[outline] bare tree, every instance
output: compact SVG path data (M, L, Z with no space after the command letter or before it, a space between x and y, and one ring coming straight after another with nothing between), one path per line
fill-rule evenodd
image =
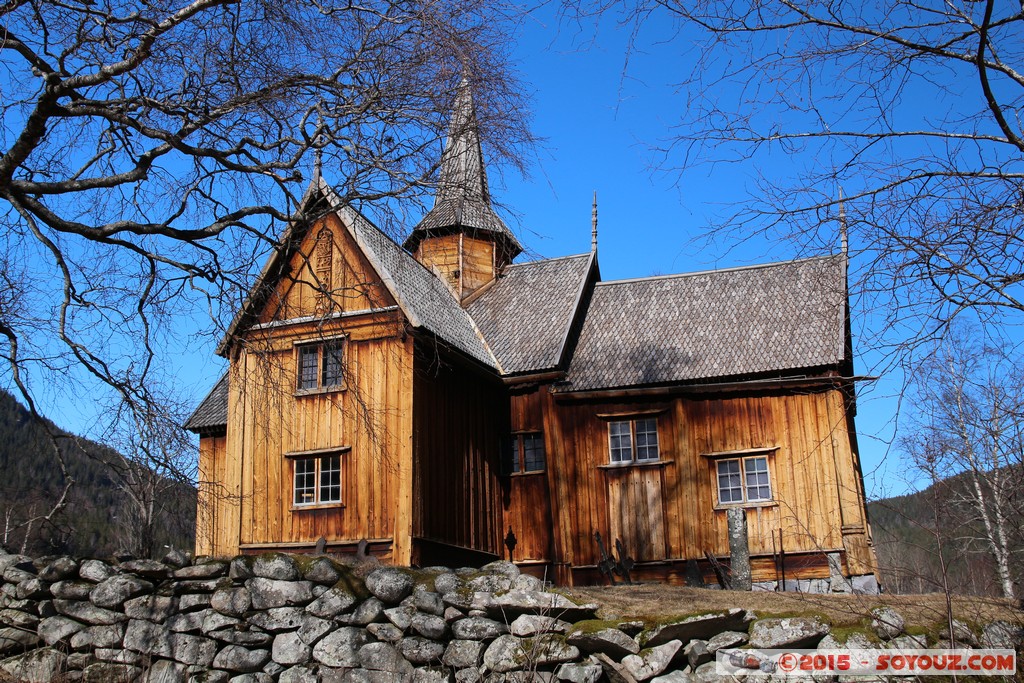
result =
M945 530L961 552L982 553L991 560L1002 595L1010 600L1016 596L1015 583L1020 577L1017 572L1024 546L1019 526L1024 515L1024 397L1020 396L1021 376L1017 360L999 348L983 345L959 328L912 379L916 410L909 432L901 441L912 465L927 475L937 509L942 508L952 528Z
M681 172L697 163L748 160L759 174L755 196L711 232L713 237L746 238L765 235L793 241L804 251L828 250L838 244L837 223L844 212L859 291L886 318L874 328L880 335L871 345L893 344L896 351L906 351L943 334L952 320L969 310L985 321L1019 320L1024 308L1024 184L1024 132L1020 115L1024 100L1024 14L1019 3L997 3L993 0L828 2L817 0L633 0L624 3L566 0L562 6L574 20L615 16L631 33L633 49L645 49L649 28L672 24L681 56L671 77L684 100L681 118L658 145L662 169ZM794 162L779 165L780 154Z
M436 175L440 144L456 83L464 73L473 81L481 126L496 155L515 163L522 145L530 142L517 84L506 64L508 22L503 5L485 0L370 0L360 3L313 0L158 0L154 2L10 0L0 6L0 253L4 254L0 300L0 348L7 362L3 374L35 412L35 397L62 393L92 400L98 393L115 397L111 413L136 445L140 463L167 472L162 452L163 426L150 434L163 400L152 386L171 387L175 378L162 369L162 351L180 346L195 331L220 335L295 207L317 163L345 201L359 206L387 225L428 193ZM183 326L200 314L209 320Z

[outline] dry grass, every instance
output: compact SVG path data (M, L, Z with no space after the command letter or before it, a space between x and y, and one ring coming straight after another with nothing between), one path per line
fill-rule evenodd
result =
M866 596L862 595L817 595L793 593L721 591L652 584L631 586L599 587L577 587L566 592L576 600L601 604L599 616L604 619L636 618L651 621L661 621L669 617L722 610L734 607L749 609L763 616L819 615L835 626L852 626L864 623L872 608L887 604L903 614L909 628L930 629L945 620L946 604L943 594ZM953 611L956 618L977 624L1001 619L1024 625L1024 614L1005 600L956 596L953 601Z

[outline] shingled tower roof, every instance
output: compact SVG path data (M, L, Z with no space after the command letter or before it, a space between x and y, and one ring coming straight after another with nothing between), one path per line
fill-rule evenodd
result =
M446 142L441 161L440 177L434 206L415 228L405 242L404 247L414 253L421 240L430 235L461 233L480 236L484 232L502 243L511 260L523 250L510 230L492 208L475 109L468 79L464 77L458 87Z

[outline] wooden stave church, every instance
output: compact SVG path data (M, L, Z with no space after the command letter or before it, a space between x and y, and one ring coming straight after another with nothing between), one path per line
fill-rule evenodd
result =
M698 574L715 584L714 562L728 563L727 510L739 506L746 510L754 582L850 577L860 586L877 587L877 567L867 515L854 419L856 410L845 254L741 268L608 282L600 280L596 235L587 254L513 264L523 247L492 208L470 89L464 81L457 91L434 206L400 246L340 199L318 174L218 350L230 367L184 426L201 437L196 553L220 556L268 551L354 553L362 540L383 561L399 565L474 565L509 556L525 571L568 585L601 582L598 532L609 550L617 538L634 562L633 578L683 583Z

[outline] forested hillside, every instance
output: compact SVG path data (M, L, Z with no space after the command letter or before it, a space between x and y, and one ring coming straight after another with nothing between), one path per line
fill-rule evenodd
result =
M885 589L895 593L924 593L944 590L944 583L953 592L966 595L1000 596L1000 589L983 526L975 513L957 502L963 500L968 480L961 476L942 481L916 493L875 501L868 504L868 511ZM1009 539L1016 553L1024 553L1024 539L1021 532L1022 520L1018 512L1007 526L1017 532ZM1018 566L1015 578L1018 585L1024 579Z
M160 497L152 502L152 540L147 543L159 551L165 544L191 550L193 539L195 500L194 488L185 483L171 482L139 470L109 448L65 432L49 421L39 422L9 393L0 390L0 503L0 543L10 551L27 552L34 555L61 553L99 557L125 552L139 554L140 518L139 503L127 494L127 482L152 480L159 484ZM67 507L49 520L42 519L57 500L65 484L49 433L56 436L69 475L75 482L70 490Z

